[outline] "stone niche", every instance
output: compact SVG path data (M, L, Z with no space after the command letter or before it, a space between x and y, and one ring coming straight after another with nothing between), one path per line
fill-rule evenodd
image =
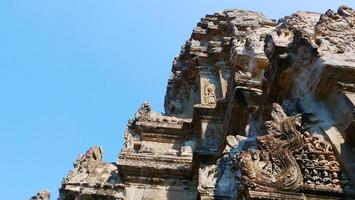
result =
M201 139L202 149L207 153L211 152L212 153L218 152L216 151L220 148L221 142L220 144L221 138L220 139L221 131L221 124L212 121L206 120L201 120Z

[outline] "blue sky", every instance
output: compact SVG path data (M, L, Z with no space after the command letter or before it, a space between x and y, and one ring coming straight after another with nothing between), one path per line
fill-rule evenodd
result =
M242 8L262 12L271 18L279 18L299 10L324 12L329 8L334 9L343 4L355 7L355 1L313 0L282 1L238 0L185 0L173 1L153 0L149 1L127 0L107 0L103 1L93 0L0 0L0 7L0 143L0 189L2 198L8 200L18 200L27 199L41 189L48 188L52 193L52 199L56 199L61 180L72 167L78 153L84 152L92 145L102 145L105 152L105 161L114 162L123 143L123 132L128 119L132 116L144 100L149 100L155 110L163 112L163 102L167 80L173 58L179 53L181 46L190 35L193 28L203 15L229 8Z

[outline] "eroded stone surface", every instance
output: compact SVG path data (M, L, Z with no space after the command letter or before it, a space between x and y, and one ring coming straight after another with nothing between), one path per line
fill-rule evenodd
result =
M354 199L355 169L355 105L355 62L354 58L355 36L355 10L342 5L337 12L330 10L323 14L308 12L298 12L277 21L269 19L260 13L242 10L228 10L204 17L193 30L191 37L183 47L179 56L174 59L165 97L165 114L154 112L149 103L144 102L135 115L128 123L125 133L125 142L115 164L103 162L101 147L93 147L84 155L79 155L73 170L63 180L59 200L94 199L289 199Z
M95 146L89 149L84 155L79 155L74 165L74 169L70 171L68 175L62 180L62 186L60 192L59 200L70 200L74 199L85 200L94 198L101 199L123 199L123 181L120 176L117 169L117 165L109 163L103 162L103 151L101 147Z
M50 192L47 190L43 190L41 191L36 194L36 196L31 197L30 200L50 200L50 196L51 196Z

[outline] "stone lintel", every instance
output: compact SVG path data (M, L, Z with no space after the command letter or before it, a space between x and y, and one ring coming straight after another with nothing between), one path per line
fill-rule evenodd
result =
M150 155L146 153L135 153L121 152L119 159L117 163L119 171L125 176L130 175L137 175L149 177L161 177L165 178L170 177L187 177L190 175L192 167L192 157L186 157L166 155L158 156L160 155Z

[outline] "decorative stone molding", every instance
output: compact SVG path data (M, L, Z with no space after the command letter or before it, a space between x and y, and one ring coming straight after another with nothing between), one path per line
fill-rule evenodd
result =
M116 163L105 163L102 157L102 148L94 147L78 157L73 169L62 182L59 200L115 199L199 199L203 200L222 199L355 199L355 159L354 154L355 150L355 103L355 51L355 10L342 5L337 12L329 10L323 14L308 12L298 12L277 21L267 18L261 13L235 9L209 15L203 18L193 30L191 37L182 48L179 56L174 59L165 97L165 113L154 112L148 102L143 103L128 124L124 136L125 141Z

